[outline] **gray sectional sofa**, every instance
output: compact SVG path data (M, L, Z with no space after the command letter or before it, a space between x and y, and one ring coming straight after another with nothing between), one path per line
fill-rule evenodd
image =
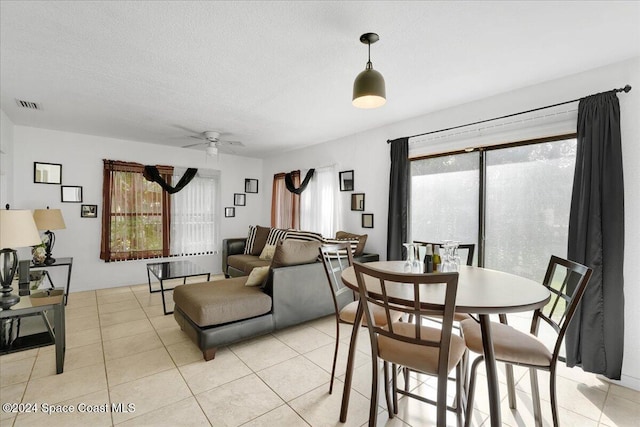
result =
M252 261L244 252L246 238L223 240L223 270L229 279L179 286L174 289L174 316L181 328L201 349L205 360L214 359L217 347L226 345L252 337L261 335L333 313L334 309L331 295L322 262L316 261L295 265L270 267L262 286L245 286L248 279L247 270L230 267L228 258L241 255L245 261L268 266L270 262L261 262L256 255ZM378 261L378 254L362 254L354 259L363 262ZM352 293L343 293L340 302L341 307L354 300ZM290 243L289 250L294 258L302 252ZM320 243L315 244L316 254ZM310 253L308 241L306 253Z

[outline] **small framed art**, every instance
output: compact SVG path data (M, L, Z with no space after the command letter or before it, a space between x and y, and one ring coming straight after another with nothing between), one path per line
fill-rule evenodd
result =
M77 203L81 203L83 201L82 190L82 186L61 186L61 202Z
M81 206L81 217L86 218L97 218L97 205L90 205L84 204L82 205Z
M230 217L235 217L235 207L225 207L224 213L225 217L229 218Z
M245 193L258 193L258 179L245 179Z
M246 195L243 193L235 193L234 196L234 206L245 206L246 204Z
M351 196L351 210L354 211L364 211L365 209L365 194L363 193L353 193Z
M39 162L34 162L34 183L53 184L61 184L61 175L62 165L58 164Z
M354 170L349 170L347 171L343 171L339 172L340 191L354 191Z
M364 213L362 215L362 228L374 228L374 214Z

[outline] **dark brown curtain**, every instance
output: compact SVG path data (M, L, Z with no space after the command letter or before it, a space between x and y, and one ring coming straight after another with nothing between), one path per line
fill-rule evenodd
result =
M276 228L289 229L298 229L300 220L300 195L290 192L287 188L285 177L288 174L282 173L274 174L272 193L271 226ZM300 186L300 170L289 173L291 182L296 188Z
M170 195L157 184L146 180L143 176L145 166L138 163L109 160L104 159L103 164L102 226L100 258L107 262L165 256L169 256L170 240ZM170 182L173 171L172 166L156 166L165 181Z
M403 243L407 242L408 237L409 205L410 181L410 168L408 154L408 138L405 137L390 141L390 149L391 163L389 187L388 233L387 240L387 260L403 260Z
M575 171L569 225L568 258L593 268L593 273L580 305L567 331L566 338L567 366L581 366L585 371L602 374L611 379L620 379L624 346L624 296L623 292L624 232L624 195L620 122L620 109L617 95L613 91L586 97L580 101L577 127L578 139Z

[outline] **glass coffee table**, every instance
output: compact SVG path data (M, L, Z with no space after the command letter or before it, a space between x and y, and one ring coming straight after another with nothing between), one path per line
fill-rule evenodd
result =
M206 276L209 282L211 273L189 260L181 260L179 261L169 261L157 263L151 263L147 264L147 270L149 289L150 293L154 293L161 292L162 297L163 309L165 315L173 313L173 311L167 311L165 297L165 292L175 289L173 287L169 288L164 288L164 281L176 279L183 279L183 284L186 284L187 277ZM160 282L160 289L153 290L151 286L151 273Z

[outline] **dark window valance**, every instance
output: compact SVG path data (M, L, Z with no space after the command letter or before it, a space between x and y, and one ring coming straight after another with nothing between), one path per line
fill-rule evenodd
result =
M310 180L314 176L315 169L311 168L307 173L303 181L297 189L293 181L292 173L285 174L285 184L288 191L295 194L301 194L306 188Z
M197 172L197 168L188 168L175 187L173 187L165 181L160 172L159 167L146 165L144 168L143 174L144 178L150 181L158 183L164 190L170 194L176 193L183 189L195 176Z

